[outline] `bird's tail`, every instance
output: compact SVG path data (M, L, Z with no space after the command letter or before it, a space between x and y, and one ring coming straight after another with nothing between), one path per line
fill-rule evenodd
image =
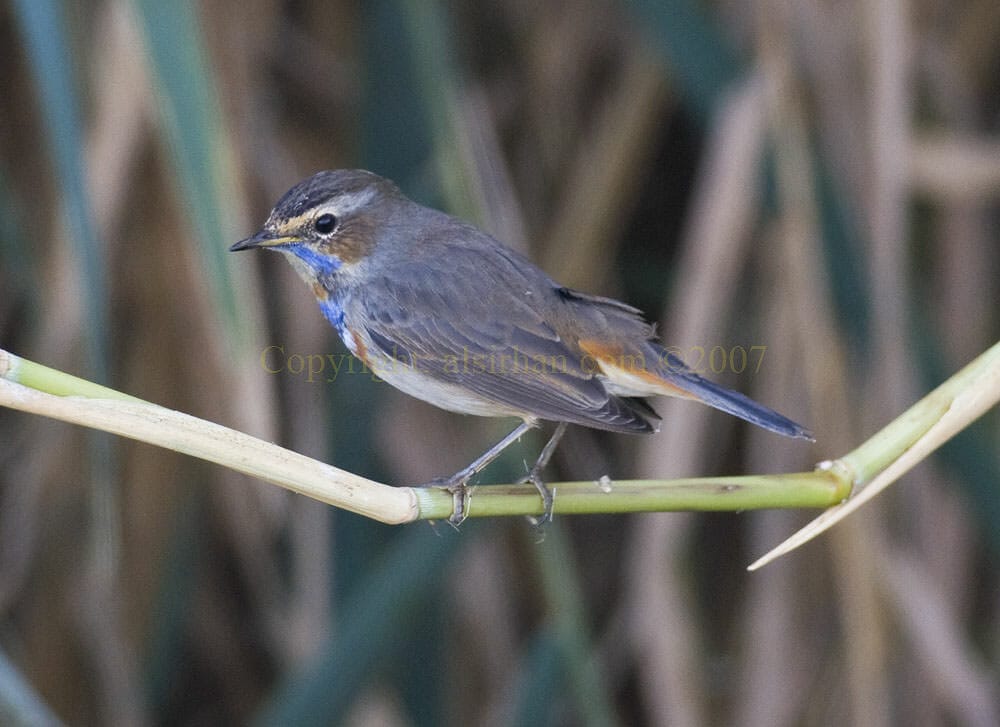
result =
M678 358L656 343L647 341L643 353L627 354L617 347L602 345L592 341L581 341L581 348L596 360L610 390L617 395L634 397L663 395L696 400L780 435L813 441L813 436L809 430L775 411L738 392L724 388L698 375Z
M738 392L725 388L706 379L695 373L676 356L653 344L662 354L655 372L669 385L664 393L675 395L674 390L679 389L689 398L693 398L712 407L733 415L777 434L800 439L813 440L813 435L809 430L786 417Z

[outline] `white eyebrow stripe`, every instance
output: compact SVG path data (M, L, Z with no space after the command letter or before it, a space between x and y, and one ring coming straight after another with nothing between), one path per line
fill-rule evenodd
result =
M347 215L368 203L374 197L376 190L372 187L367 187L359 191L339 196L334 203L325 207L335 214L341 216Z
M308 223L324 213L329 213L339 218L347 216L370 202L377 195L377 190L371 186L354 192L345 193L314 208L306 210L297 215L286 218L282 217L282 210L274 209L265 225L270 230L279 232L283 231L293 232L302 225Z

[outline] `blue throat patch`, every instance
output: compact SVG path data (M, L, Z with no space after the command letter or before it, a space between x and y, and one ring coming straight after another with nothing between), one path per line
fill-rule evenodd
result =
M289 247L289 250L307 265L320 277L331 275L339 269L342 264L340 260L333 256L320 254L313 249L303 245L294 245Z

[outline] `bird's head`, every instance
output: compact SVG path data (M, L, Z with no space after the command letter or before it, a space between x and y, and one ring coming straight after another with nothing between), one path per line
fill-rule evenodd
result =
M366 258L375 246L379 213L385 213L385 206L402 197L393 183L370 172L359 170L321 171L291 188L276 204L263 227L252 236L231 245L230 252L263 247L284 253L298 273L309 282L323 281L345 266L353 266Z

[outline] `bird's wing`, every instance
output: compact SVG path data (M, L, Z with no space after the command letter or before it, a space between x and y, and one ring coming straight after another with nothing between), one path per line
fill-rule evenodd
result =
M563 421L621 432L646 432L654 430L656 418L650 410L628 399L611 395L598 378L596 367L588 367L548 324L542 312L550 305L545 296L557 296L558 286L533 266L527 266L507 250L456 247L445 252L446 256L419 256L389 265L352 296L368 338L382 353L438 382L459 386L483 401L498 404L498 408L548 420Z

